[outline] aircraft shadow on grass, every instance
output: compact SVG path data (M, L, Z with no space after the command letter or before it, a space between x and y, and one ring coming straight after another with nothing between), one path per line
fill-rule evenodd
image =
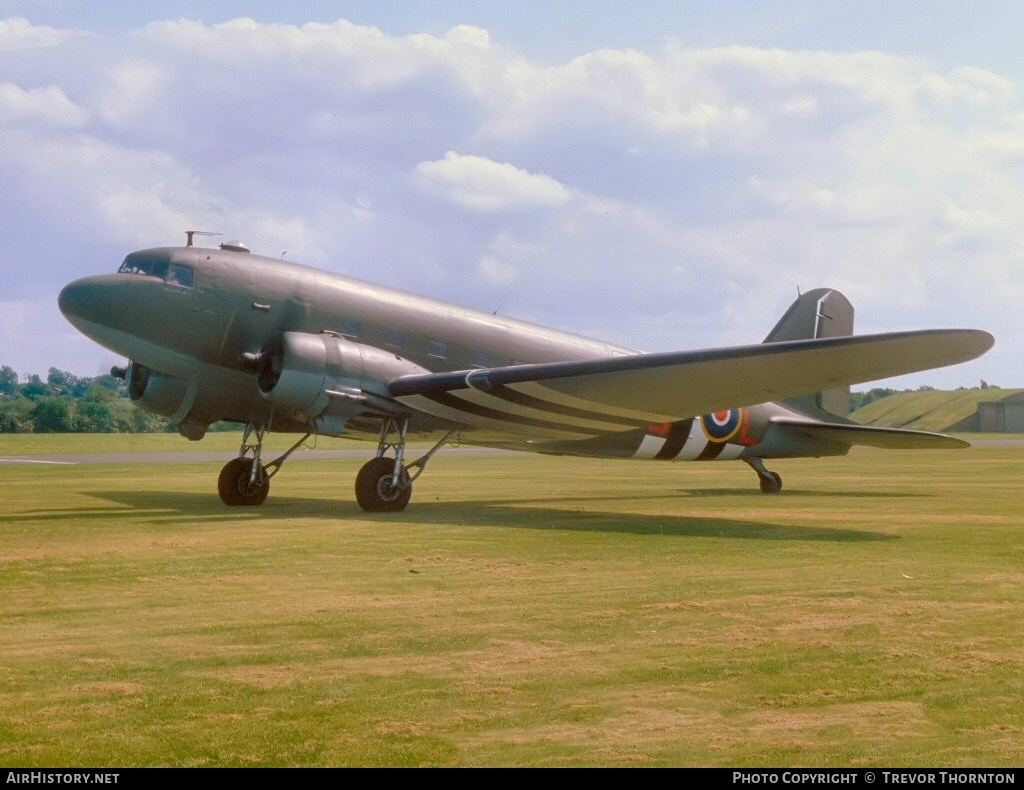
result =
M615 497L574 497L569 500L559 499L557 505L545 499L496 501L424 502L412 513L395 513L376 518L385 529L392 524L433 524L449 527L495 527L552 531L600 532L683 537L704 537L790 541L864 542L897 540L897 535L873 531L786 524L724 517L620 512L600 508L601 501L616 501ZM190 524L201 530L203 523L250 522L272 518L319 518L343 528L346 521L368 518L355 503L340 503L335 500L280 496L258 509L226 509L207 493L113 491L102 493L103 498L135 510L134 519L141 524ZM107 519L113 514L129 515L123 508L97 510L97 517ZM715 490L695 493L699 497L729 493ZM742 494L761 500L761 496L743 489Z

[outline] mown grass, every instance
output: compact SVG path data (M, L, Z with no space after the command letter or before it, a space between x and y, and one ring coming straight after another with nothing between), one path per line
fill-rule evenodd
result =
M263 509L226 509L214 494L218 464L0 465L0 765L1020 765L1024 759L1024 658L1020 651L1024 548L1019 491L1024 448L1008 445L959 452L897 453L863 450L845 458L777 463L788 488L778 497L761 496L751 471L737 464L658 464L510 456L438 456L420 481L406 513L371 517L357 511L351 491L359 458L287 464Z

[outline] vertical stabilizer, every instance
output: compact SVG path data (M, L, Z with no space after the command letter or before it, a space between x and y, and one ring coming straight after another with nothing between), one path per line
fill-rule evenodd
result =
M854 308L847 298L839 291L825 288L812 290L799 296L764 340L765 344L804 339L816 339L848 336L853 334ZM785 401L786 405L813 416L835 416L846 417L850 410L850 387L844 387L802 396Z

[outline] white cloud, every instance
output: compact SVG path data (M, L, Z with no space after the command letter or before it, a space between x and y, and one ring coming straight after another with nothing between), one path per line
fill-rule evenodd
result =
M25 89L9 82L0 83L0 128L10 128L16 125L22 126L37 124L49 127L75 128L83 125L87 116L84 111L67 97L63 90L56 86L50 86Z
M528 172L509 163L499 163L485 157L459 154L450 150L443 160L420 162L415 169L422 183L428 190L473 211L492 212L509 210L513 211L546 208L559 208L571 200L571 191L550 176Z
M33 25L28 19L18 17L0 19L0 51L13 51L44 47L53 47L81 34L74 31L62 30L47 26Z
M125 59L112 65L108 72L108 84L103 95L99 100L99 109L104 119L116 126L122 125L160 100L159 90L165 81L164 71L155 64L140 58L135 57Z
M481 259L479 268L481 273L485 279L494 284L499 285L507 285L518 279L519 273L517 267L492 255L484 255Z
M458 25L450 30L445 37L446 41L458 44L468 45L483 50L489 49L491 45L491 40L489 32L485 29L470 25Z

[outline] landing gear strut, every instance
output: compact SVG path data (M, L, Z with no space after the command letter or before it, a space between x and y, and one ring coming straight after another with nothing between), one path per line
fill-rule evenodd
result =
M762 459L758 458L751 458L747 459L743 459L757 474L759 478L761 492L767 494L776 494L782 492L783 484L781 476L777 473L766 468Z
M408 465L404 463L405 447L408 428L408 420L385 417L382 424L376 457L365 464L358 472L355 483L356 501L364 512L395 512L404 510L411 498L413 481L423 472L428 461L440 448L447 444L456 431L452 429L425 454ZM385 454L390 450L395 451L392 458Z
M268 496L270 485L270 478L278 472L286 459L306 441L311 434L307 433L282 455L265 465L261 461L262 442L266 432L266 427L247 424L245 430L238 457L227 463L222 469L218 479L218 493L225 504L231 506L255 506L262 505Z

